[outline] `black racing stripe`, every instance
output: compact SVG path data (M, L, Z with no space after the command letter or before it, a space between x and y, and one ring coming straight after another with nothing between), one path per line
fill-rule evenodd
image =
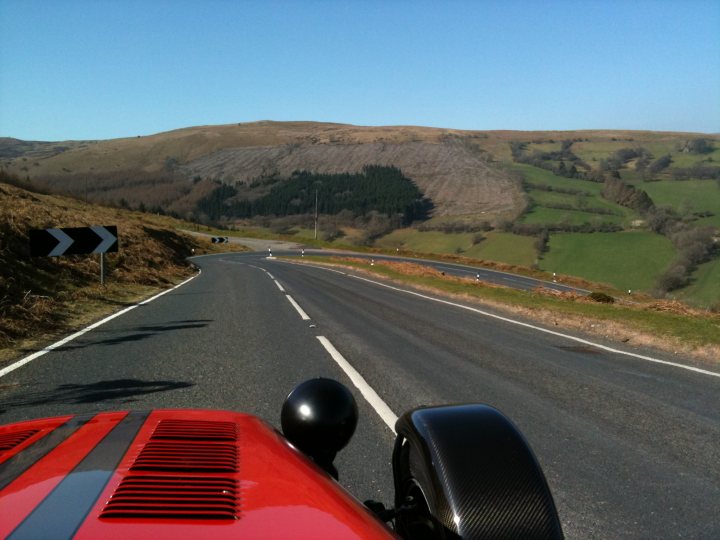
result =
M70 419L23 450L16 454L0 465L0 491L6 487L70 436L95 415L88 415L76 416Z
M56 487L10 535L9 539L27 539L50 538L63 539L72 537L83 522L143 424L149 413L132 412L128 414Z

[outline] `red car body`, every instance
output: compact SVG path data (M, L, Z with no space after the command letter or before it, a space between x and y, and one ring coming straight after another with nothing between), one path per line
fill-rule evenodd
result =
M112 412L81 416L67 416L16 423L0 427L0 538L79 538L83 539L148 538L152 540L190 538L321 538L346 539L395 538L393 532L327 474L266 423L251 415L225 411L185 410L157 410L150 412Z

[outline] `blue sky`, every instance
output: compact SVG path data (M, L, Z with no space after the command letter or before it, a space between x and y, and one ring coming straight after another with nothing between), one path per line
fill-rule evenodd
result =
M98 139L149 134L187 126L264 120L313 120L369 125L420 125L466 129L570 130L575 129L639 129L720 133L720 0L591 1L342 1L118 0L66 1L0 0L0 135L35 140Z

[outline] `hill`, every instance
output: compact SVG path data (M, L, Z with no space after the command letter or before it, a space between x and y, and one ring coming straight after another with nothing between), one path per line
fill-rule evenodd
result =
M209 193L215 185L204 180L247 185L260 178L276 175L287 176L298 169L321 173L358 173L367 165L390 165L400 168L434 204L436 215L473 215L483 211L490 216L515 217L524 207L521 186L502 170L493 166L487 153L472 143L474 135L454 130L416 127L365 127L305 122L258 122L245 124L188 128L149 136L72 144L25 143L9 139L0 139L0 156L7 171L53 189L73 193L94 201L117 204L123 199L133 208L144 202L146 207L158 206L181 215L194 211L197 201Z
M576 141L573 150L593 168L603 159L622 147L642 145L659 156L686 141L696 138L698 134L619 131L533 132L497 131L483 132L409 126L368 127L314 122L263 122L187 128L146 136L99 141L31 142L8 138L0 139L0 156L4 170L56 190L75 194L92 201L131 206L157 207L183 215L196 211L197 202L215 189L214 181L246 187L259 179L275 176L286 178L298 169L319 173L358 173L367 165L397 166L434 203L434 217L450 216L470 220L515 219L526 207L527 199L519 182L503 164L512 162L511 145L513 141L527 142L530 153L569 139Z
M381 245L397 249L458 254L516 264L520 263L546 270L605 282L623 290L638 289L676 296L707 308L720 303L720 289L712 278L720 271L717 240L720 223L720 135L664 132L601 130L563 132L473 131L407 126L365 127L321 122L260 122L187 128L153 135L103 141L37 142L0 139L1 166L38 186L106 204L173 214L198 222L221 221L230 226L247 225L233 209L248 209L253 202L286 193L288 198L279 207L308 209L315 190L280 189L299 171L309 171L319 179L359 175L366 166L396 167L419 188L431 211L428 219L396 232L397 220L384 222L346 213L320 220L324 238L346 243ZM313 225L311 215L256 222L302 238ZM344 197L343 193L329 192L328 197Z

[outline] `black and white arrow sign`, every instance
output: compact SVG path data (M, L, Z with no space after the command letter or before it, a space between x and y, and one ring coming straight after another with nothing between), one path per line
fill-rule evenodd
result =
M117 226L94 226L92 227L70 228L54 228L29 231L31 256L57 256L79 254L118 252Z
M212 237L211 241L213 242L211 243L228 243L229 241L229 237Z

